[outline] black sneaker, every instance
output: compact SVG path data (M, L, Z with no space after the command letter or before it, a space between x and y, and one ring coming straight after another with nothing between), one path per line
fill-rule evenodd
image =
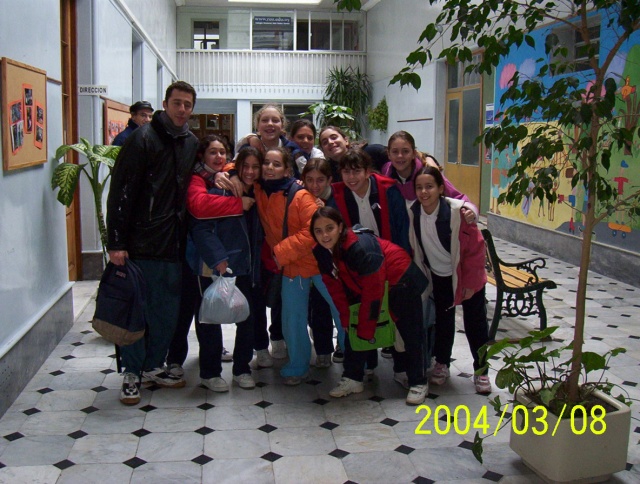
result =
M180 377L175 376L169 373L165 372L163 368L154 368L156 369L145 371L143 372L143 376L146 380L151 382L161 387L168 388L180 388L184 387L186 383L184 379Z
M381 356L384 358L392 358L392 351L393 347L385 347L381 349Z
M332 357L333 362L338 363L342 363L344 360L344 354L339 345L336 345L335 350Z
M137 405L140 401L140 393L139 388L140 384L139 381L138 376L133 373L124 373L124 377L122 387L121 386L120 399L121 403L128 405Z

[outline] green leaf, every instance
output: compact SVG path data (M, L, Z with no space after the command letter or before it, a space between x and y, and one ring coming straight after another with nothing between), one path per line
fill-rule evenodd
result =
M61 203L68 207L71 205L81 172L84 165L80 165L69 163L60 163L54 171L52 178L52 189L60 188L57 198Z
M472 452L475 458L482 464L483 462L482 456L483 452L483 440L480 436L478 431L476 431L473 444L472 447Z
M582 364L584 368L586 373L593 371L599 370L603 370L606 365L606 361L605 357L601 355L594 352L582 352Z
M527 44L528 45L533 48L535 48L535 41L531 35L525 35L524 39Z

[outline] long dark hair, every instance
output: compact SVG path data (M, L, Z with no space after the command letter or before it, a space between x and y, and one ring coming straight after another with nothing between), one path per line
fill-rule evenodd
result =
M419 170L416 174L414 178L414 191L416 191L416 184L417 178L421 175L431 175L434 179L439 188L440 187L444 186L444 180L443 176L441 172L438 168L431 166L425 166Z
M311 218L310 227L311 234L315 242L318 243L317 239L314 232L315 223L320 218L327 218L333 221L338 225L342 224L343 228L340 234L337 245L333 249L333 258L340 258L341 252L341 247L345 240L348 229L340 212L333 207L325 206L319 208L318 208Z
M243 168L246 161L250 156L254 156L258 160L260 169L260 175L257 179L261 179L262 170L262 166L264 159L264 157L261 151L251 146L246 147L241 149L238 154L235 161L235 169L237 172L239 177L241 178Z
M222 144L226 151L226 156L228 160L231 153L227 141L222 137L218 135L212 134L206 136L201 139L197 149L196 155L198 160L201 161L205 152L211 143L217 141Z

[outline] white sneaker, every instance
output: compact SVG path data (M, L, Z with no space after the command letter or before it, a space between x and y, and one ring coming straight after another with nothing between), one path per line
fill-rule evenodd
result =
M331 354L326 354L328 355L318 355L316 356L315 367L318 368L329 368L331 365Z
M184 379L180 377L177 377L165 371L164 368L154 368L154 369L146 371L142 374L146 381L152 382L160 387L167 388L180 388L184 387L186 383Z
M268 368L272 367L274 363L273 359L267 348L263 350L257 350L256 363L259 368Z
M181 378L184 376L184 371L183 367L179 364L175 363L170 363L172 364L165 365L165 371L169 374L176 377Z
M137 374L125 372L124 375L123 382L120 393L120 400L122 404L129 405L137 405L140 401L140 392L139 388L140 384Z
M227 382L223 378L219 377L214 377L209 379L201 379L201 384L207 388L214 392L221 393L227 392L229 389Z
M450 376L450 371L446 364L436 363L430 377L430 383L437 385L443 385Z
M344 397L350 394L355 393L359 393L363 392L364 388L363 382L359 382L345 377L342 377L337 387L336 387L329 392L330 396L335 398Z
M254 380L251 374L247 373L242 374L233 376L233 381L237 383L241 389L253 389L256 385Z
M374 374L374 370L372 369L365 369L364 372L364 380L367 381L371 381L373 378Z
M399 373L394 373L394 381L398 382L398 383L406 389L407 389L411 388L409 387L408 378L406 372L397 372Z
M406 398L406 403L409 405L419 405L423 403L428 393L428 384L424 384L420 385L416 385L411 387Z
M287 357L287 351L286 344L284 340L272 340L271 343L272 348L271 351L271 356L276 359L283 359Z
M481 375L479 376L474 376L474 381L476 392L484 395L492 393L492 386L488 375Z

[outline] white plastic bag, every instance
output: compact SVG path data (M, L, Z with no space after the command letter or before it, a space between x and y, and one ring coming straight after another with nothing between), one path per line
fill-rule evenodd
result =
M247 319L250 313L248 301L239 289L235 285L236 277L231 277L213 276L214 282L205 290L199 312L199 322L209 324L232 324L241 322Z

